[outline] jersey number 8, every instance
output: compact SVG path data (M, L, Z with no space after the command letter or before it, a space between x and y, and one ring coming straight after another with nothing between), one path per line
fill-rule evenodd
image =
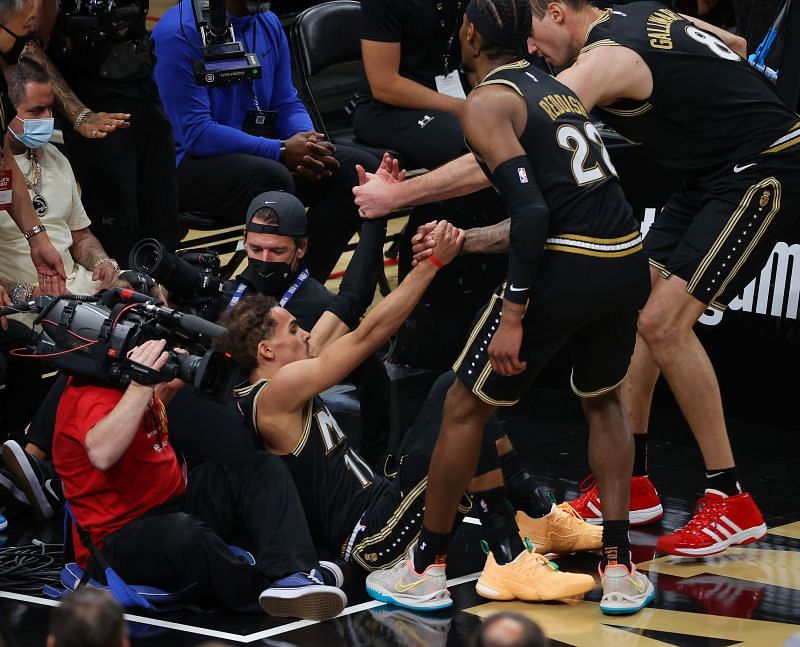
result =
M715 36L692 25L685 27L686 34L697 42L709 48L716 55L724 59L736 61L740 60L740 56L728 47L725 43Z
M596 127L591 122L586 122L584 126L585 135L576 127L572 125L563 125L558 128L556 138L559 146L572 152L571 170L577 184L581 186L603 180L609 176L601 167L599 161L588 167L587 165L590 149L589 141L596 144L600 150L603 164L612 176L618 177L616 170L605 147L600 134Z

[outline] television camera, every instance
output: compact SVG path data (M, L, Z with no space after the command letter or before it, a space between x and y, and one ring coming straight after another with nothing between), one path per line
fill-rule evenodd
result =
M195 387L203 396L221 401L230 394L235 376L236 363L227 356L209 348L212 340L226 335L225 329L194 315L182 313L164 306L158 301L129 289L115 288L93 296L62 295L57 297L43 296L26 303L0 308L0 316L27 310L39 313L34 323L42 329L24 352L15 354L44 360L68 374L86 377L104 384L125 386L131 382L150 385L178 378ZM128 351L150 339L166 339L169 358L159 371L131 361L128 357ZM186 353L176 352L176 348L184 349Z
M182 310L201 316L206 310L224 291L224 282L220 275L220 263L219 254L213 250L172 253L160 242L153 238L146 238L135 244L131 250L129 257L129 267L136 272L150 276L164 286L169 294L169 300Z
M232 26L228 20L224 0L192 0L195 20L202 42L202 58L192 61L196 84L215 87L231 85L243 81L262 78L262 68L255 54L246 52L241 41L237 40Z

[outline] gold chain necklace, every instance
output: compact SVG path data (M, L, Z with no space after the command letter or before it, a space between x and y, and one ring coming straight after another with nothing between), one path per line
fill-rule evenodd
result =
M25 181L28 188L34 191L34 196L32 200L33 206L40 218L47 214L48 208L47 202L41 194L42 172L41 166L36 149L28 149L28 158L30 165L29 172L25 174Z

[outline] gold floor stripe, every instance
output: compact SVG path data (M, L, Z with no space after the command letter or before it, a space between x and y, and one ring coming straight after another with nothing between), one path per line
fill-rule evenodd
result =
M800 521L769 529L767 534L769 534L796 539L800 539Z

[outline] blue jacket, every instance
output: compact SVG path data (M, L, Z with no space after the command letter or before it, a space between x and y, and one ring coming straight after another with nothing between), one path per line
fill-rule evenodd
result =
M195 23L191 0L183 0L166 12L152 32L158 62L154 74L161 99L172 124L176 142L176 166L185 155L205 157L244 153L278 160L280 140L289 138L297 132L314 130L311 119L292 84L290 55L287 40L279 19L272 11L239 18L229 16L237 40L242 41L247 52L254 52L261 63L263 77L251 83L261 109L278 112L275 130L276 140L245 134L242 129L246 111L255 109L250 83L242 82L229 87L211 88L195 84L192 61L201 57L201 39Z

